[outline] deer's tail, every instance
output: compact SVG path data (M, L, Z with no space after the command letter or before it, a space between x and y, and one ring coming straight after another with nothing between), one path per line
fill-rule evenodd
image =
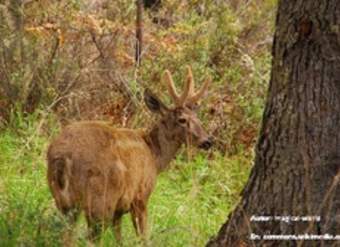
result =
M49 185L56 202L57 206L61 211L66 213L72 207L71 188L70 189L71 172L72 160L66 157L57 157L59 158L49 159L48 162L48 179Z

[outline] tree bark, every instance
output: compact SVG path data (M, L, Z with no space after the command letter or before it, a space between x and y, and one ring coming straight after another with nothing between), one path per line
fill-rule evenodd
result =
M282 240L265 240L264 235L274 234L279 235L299 235L304 233L319 235L340 235L340 69L340 3L336 0L280 0L278 6L273 51L272 72L262 126L256 149L255 162L248 181L242 193L242 199L216 237L209 242L207 246L338 246L340 241ZM293 221L288 223L275 216L320 216L320 220L304 221L300 218L289 218ZM268 221L259 222L253 216L271 216ZM260 239L251 241L251 233L258 235Z

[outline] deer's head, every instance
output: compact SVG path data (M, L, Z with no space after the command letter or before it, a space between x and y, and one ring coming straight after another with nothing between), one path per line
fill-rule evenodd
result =
M212 146L212 139L203 128L201 123L196 114L196 110L198 107L198 100L203 97L211 81L210 79L207 79L198 91L194 91L194 81L191 68L188 65L187 72L187 76L182 94L178 94L176 90L175 85L170 72L167 69L164 74L164 78L170 95L174 103L174 107L168 107L150 91L146 90L144 95L144 99L147 106L152 112L160 114L162 117L160 124L163 128L162 129L168 137L168 138L182 142L191 143L199 147L199 148L208 149Z

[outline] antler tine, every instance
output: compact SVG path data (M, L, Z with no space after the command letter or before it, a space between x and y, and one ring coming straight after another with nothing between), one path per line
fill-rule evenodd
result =
M179 101L180 100L180 96L177 94L174 82L171 74L169 70L166 70L164 73L164 75L167 87L168 90L170 95L173 99L176 105Z
M183 92L180 97L179 101L179 105L183 106L187 100L194 92L194 83L193 78L192 71L190 66L187 66L187 77L185 83Z
M187 76L186 80L187 79L186 83L189 84L189 90L188 95L189 97L193 95L194 93L194 89L195 85L193 75L191 66L188 65L187 68Z
M188 102L193 104L194 103L195 103L204 95L208 88L211 83L212 80L210 76L205 80L205 81L199 90L200 91L198 91L191 96L188 100Z

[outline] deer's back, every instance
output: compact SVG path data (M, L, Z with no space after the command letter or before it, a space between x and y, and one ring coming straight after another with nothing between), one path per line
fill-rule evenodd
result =
M66 127L62 132L51 144L48 151L48 178L50 186L58 207L62 210L77 207L87 210L101 217L107 214L111 214L111 210L128 211L132 203L137 200L142 200L148 197L154 186L156 174L156 170L155 161L149 148L144 140L141 132L135 130L121 129L116 129L101 123L93 122L80 122Z

